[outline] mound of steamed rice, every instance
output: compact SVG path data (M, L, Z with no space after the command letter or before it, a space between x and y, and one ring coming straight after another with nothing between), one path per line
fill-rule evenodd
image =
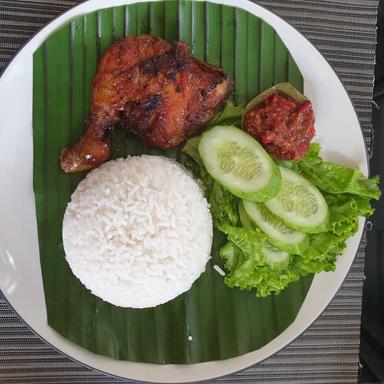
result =
M164 157L143 155L110 161L89 173L85 179L81 181L72 196L65 213L63 224L63 242L67 260L74 274L94 294L106 301L117 306L139 308L156 306L171 300L188 290L205 269L206 264L210 257L212 238L212 221L208 204L199 185L185 168L175 161Z

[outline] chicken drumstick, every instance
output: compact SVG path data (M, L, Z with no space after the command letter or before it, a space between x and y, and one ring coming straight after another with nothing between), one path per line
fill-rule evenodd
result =
M115 124L119 123L132 132L138 135L142 142L163 149L173 148L202 130L220 109L232 91L233 83L220 69L202 62L190 56L187 45L181 42L170 44L160 38L148 35L123 38L112 45L101 59L93 84L91 115L88 128L80 141L71 148L64 149L60 157L61 167L66 172L76 172L94 168L107 160L110 154L110 131Z

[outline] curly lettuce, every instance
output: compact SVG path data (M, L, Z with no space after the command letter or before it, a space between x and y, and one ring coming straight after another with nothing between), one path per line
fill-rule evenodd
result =
M374 210L369 203L369 199L347 194L338 194L334 195L330 194L323 194L326 200L330 211L330 216L329 231L336 235L349 237L354 235L358 228L358 220L360 216L368 217L373 214Z
M318 187L328 204L330 215L329 223L322 233L309 235L309 246L299 254L290 254L287 262L277 269L269 262L262 247L270 245L268 238L255 224L249 225L242 215L240 200L229 192L208 174L200 160L198 151L199 137L188 140L183 150L191 159L186 165L204 183L215 227L226 234L227 242L219 251L226 270L225 285L244 290L254 290L257 297L263 297L273 294L278 294L290 284L309 274L335 270L337 256L342 254L347 245L346 240L357 232L359 217L372 215L374 211L370 203L371 199L380 199L379 178L365 178L359 169L345 167L338 164L324 161L319 157L320 145L312 144L310 150L303 159L296 161L281 161L280 164L299 173ZM218 115L213 124L229 124L241 125L241 109L228 103L223 111ZM282 247L276 246L286 252Z
M225 283L230 287L236 287L243 290L248 290L255 289L256 296L263 297L273 294L278 294L290 284L297 281L302 277L323 271L333 271L335 268L336 257L345 250L347 236L341 237L328 232L312 236L307 250L300 255L292 254L288 264L284 269L276 269L267 262L265 255L261 250L267 241L267 237L258 228L250 229L228 226L224 228L227 235L228 241L221 249L220 255L224 261L224 265L227 272L225 279Z
M334 194L339 194L346 193L377 200L379 199L381 194L379 186L380 181L378 176L370 178L366 178L359 169L346 167L332 162L323 161L320 157L320 145L314 142L306 155L301 160L295 161L283 161L281 164L303 175L308 180L318 187L321 191Z
M239 222L238 199L233 195L225 189L218 183L214 181L209 198L210 208L214 224L218 229L224 232L225 226L237 226Z
M262 250L267 241L266 236L258 229L249 229L233 227L225 227L227 235L229 241L221 248L220 255L224 261L224 265L228 273L225 279L225 283L230 287L236 287L245 290L256 289L256 296L263 297L273 294L278 294L291 283L297 281L301 276L299 269L295 267L297 256L291 255L288 266L282 269L277 269L267 262L266 257Z

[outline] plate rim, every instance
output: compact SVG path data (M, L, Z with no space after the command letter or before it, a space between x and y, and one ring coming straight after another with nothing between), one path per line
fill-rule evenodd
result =
M287 25L303 38L322 58L337 79L349 101L352 107L364 147L366 167L364 170L369 177L370 172L368 148L364 138L362 127L356 111L356 107L351 96L337 73L329 63L325 57L315 45L293 25L266 7L253 2L249 0L189 0L192 2L208 2L227 5L237 8L243 9L247 12L254 14L258 17L263 18L246 7L263 9L267 14L271 15L282 23ZM45 24L25 41L11 57L0 73L0 89L2 86L2 81L5 76L18 56L53 24L59 19L64 18L55 30L60 28L74 18L92 12L103 9L110 8L120 5L127 5L135 3L165 1L163 0L111 0L109 5L97 7L90 11L76 13L73 17L67 18L69 13L85 7L91 3L97 4L98 0L88 0L70 7L64 12L54 17L49 22ZM362 242L365 231L366 218L360 220L359 225L359 233L355 235L359 237L354 255L344 276L339 282L337 289L327 301L327 304L315 318L293 338L287 343L263 358L255 362L246 365L238 369L229 371L219 375L210 375L209 377L201 379L190 379L190 382L194 382L198 383L240 372L254 365L259 364L290 345L300 337L323 313L328 307L339 291L351 269ZM59 353L67 357L72 361L102 374L125 380L129 379L141 382L148 382L148 379L143 378L139 379L108 372L83 362L63 351L40 335L18 312L0 286L0 291L6 303L13 309L23 324L27 326L30 331ZM233 359L237 359L256 351L254 351L230 359L191 364L166 364L168 365L154 364L160 367L186 367L194 365L217 363L222 363ZM169 381L150 380L149 382L160 383L182 383L186 381L179 381L169 380ZM95 355L107 359L116 360L102 355L98 355L91 352L80 346L84 353ZM129 361L121 360L119 361L128 364L132 363L147 366L153 364L131 362ZM68 343L74 344L68 340L63 338ZM53 31L46 35L45 40ZM45 325L50 328L48 324Z

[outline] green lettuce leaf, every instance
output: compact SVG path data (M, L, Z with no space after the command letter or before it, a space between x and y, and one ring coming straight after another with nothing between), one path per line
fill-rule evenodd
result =
M291 260L287 268L277 270L267 263L262 248L268 240L264 234L258 229L249 229L227 226L225 229L229 240L221 249L220 254L224 261L224 265L228 273L225 279L225 283L230 287L236 287L245 290L256 289L256 296L263 297L273 294L278 294L292 282L297 281L301 276L298 268L293 267L298 256L291 256Z
M264 234L258 229L249 229L226 226L225 231L229 241L221 248L220 255L224 261L224 265L227 272L225 279L225 283L230 287L236 287L240 289L247 290L255 289L256 296L263 297L273 294L278 294L290 284L309 274L317 273L323 271L334 271L335 267L336 257L345 250L346 244L345 240L349 236L338 236L329 232L313 235L310 240L310 244L305 252L301 255L290 255L290 260L288 266L283 269L277 270L267 263L262 248L268 240Z
M223 110L216 115L213 120L210 121L209 125L210 127L218 125L234 125L241 128L241 123L243 114L245 109L243 105L237 106L233 105L231 102L227 102Z
M223 230L227 235L228 240L232 242L247 256L251 257L255 260L260 263L265 263L265 258L262 253L261 250L267 239L267 238L260 229L256 228L249 228L235 227L227 225L222 227Z
M198 150L198 148L200 140L200 136L196 136L188 140L185 144L182 150L182 151L195 161L198 165L202 167L203 165L201 161L200 156Z
M237 226L239 221L238 205L239 199L237 198L229 192L218 183L209 175L200 159L198 151L198 145L201 137L196 137L187 141L182 151L194 160L191 162L185 161L186 166L191 170L196 177L203 181L206 191L206 196L210 204L210 209L215 227L221 230L226 226Z
M206 170L201 161L198 151L198 144L200 140L199 136L193 138L188 140L182 150L188 157L183 161L185 167L191 171L195 178L200 179L202 182L206 197L208 200L215 181L209 174Z
M239 199L237 198L225 189L218 183L214 181L211 191L209 199L210 206L210 210L212 215L214 225L219 229L222 230L227 226L237 226L239 221L238 204Z
M311 145L309 152L301 160L295 161L284 161L280 164L300 173L306 178L314 184L321 190L325 192L334 194L347 193L377 200L380 198L379 177L366 178L358 168L350 168L331 162L323 161L320 157L320 145L316 143Z
M309 246L305 252L298 257L296 265L298 271L302 276L323 271L335 271L335 264L337 255L341 254L346 247L346 243L345 241L348 236L338 236L328 232L315 235L312 235Z
M182 151L189 156L185 164L204 184L212 215L214 226L226 234L228 240L220 252L227 273L224 280L226 285L245 290L255 290L256 296L263 297L273 294L278 294L290 284L309 274L325 271L334 271L337 256L341 254L346 247L346 240L357 232L359 216L370 216L374 211L370 204L370 198L378 199L380 195L378 178L366 179L358 169L348 168L334 163L322 161L319 156L320 146L314 143L305 157L298 161L279 161L280 164L301 174L318 187L322 192L328 204L330 215L330 223L323 233L309 235L309 246L299 254L290 254L289 259L278 268L273 268L273 264L267 260L262 248L270 244L267 236L255 225L248 225L241 211L240 200L225 189L208 174L201 161L198 151L199 137L189 139ZM232 124L240 121L241 109L228 103L223 111L213 120L211 124ZM281 246L273 244L279 248L285 250Z
M336 235L349 237L355 234L358 228L358 221L360 216L364 216L367 217L373 214L374 210L371 206L368 198L347 194L323 194L328 204L330 215L329 231Z
M359 217L373 214L373 209L369 203L369 198L348 194L323 194L330 208L330 224L327 232L310 235L308 247L300 254L291 255L289 264L284 270L274 270L266 262L262 249L268 237L256 227L252 228L236 228L228 226L223 228L229 241L222 249L220 254L224 261L224 265L228 272L225 282L228 286L247 290L256 289L256 295L263 297L272 294L278 294L291 283L309 274L318 273L322 271L334 271L337 256L343 253L346 246L346 240L357 232Z

